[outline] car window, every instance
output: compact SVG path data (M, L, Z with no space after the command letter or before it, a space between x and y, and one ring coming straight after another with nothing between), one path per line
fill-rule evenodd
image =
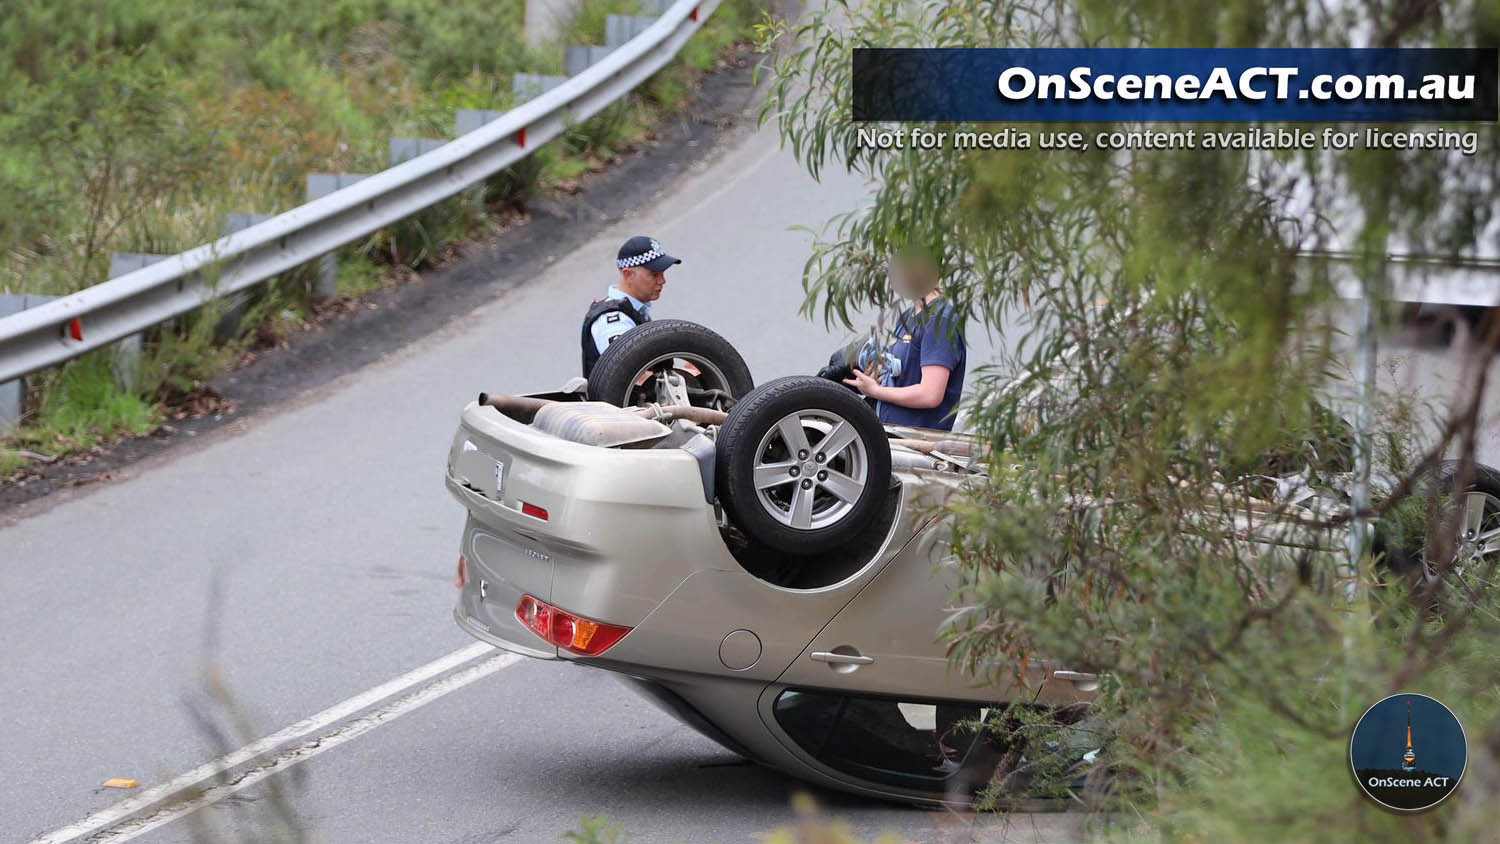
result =
M972 789L987 782L1004 752L991 738L981 740L961 723L981 719L987 711L975 704L961 702L911 701L814 690L787 689L777 697L773 709L778 726L805 751L830 768L871 782L937 793Z
M903 701L896 704L898 710L911 728L921 730L931 730L935 729L938 705L931 703L916 703ZM979 719L984 719L989 712L988 708L978 708Z

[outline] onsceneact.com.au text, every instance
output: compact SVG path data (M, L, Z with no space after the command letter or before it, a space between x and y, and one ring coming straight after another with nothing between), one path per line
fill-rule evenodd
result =
M1402 74L1315 74L1303 85L1298 85L1299 69L1295 67L1249 67L1235 74L1225 67L1216 67L1204 77L1196 74L1095 74L1091 67L1078 65L1065 74L1039 74L1027 67L1013 66L998 74L997 93L1005 100L1204 100L1213 98L1282 101L1294 98L1328 101L1374 100L1425 100L1440 101L1473 100L1477 94L1474 74L1427 74L1410 83Z

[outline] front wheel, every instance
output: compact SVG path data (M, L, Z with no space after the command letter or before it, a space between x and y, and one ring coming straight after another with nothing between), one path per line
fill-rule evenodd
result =
M840 385L818 377L792 376L764 384L737 401L720 428L716 442L716 483L722 505L739 528L750 538L789 555L811 555L830 551L855 539L879 513L880 506L889 489L891 469L890 446L884 428L866 403Z
M704 326L684 320L655 320L639 325L618 336L600 356L588 378L588 398L627 407L656 403L666 405L688 405L725 411L754 387L749 370L742 357L726 339Z

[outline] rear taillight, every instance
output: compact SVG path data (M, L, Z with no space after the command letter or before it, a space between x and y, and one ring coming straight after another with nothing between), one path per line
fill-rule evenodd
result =
M541 638L550 640L551 606L528 595L523 595L517 606L516 617L523 625Z
M457 563L454 582L457 588L463 588L467 582L467 562L464 556L460 553Z
M522 502L521 512L525 515L544 521L548 521L548 511L531 503Z
M629 632L631 628L607 624L580 617L528 595L523 595L516 608L516 617L528 629L551 644L577 654L586 655L598 655L614 645Z

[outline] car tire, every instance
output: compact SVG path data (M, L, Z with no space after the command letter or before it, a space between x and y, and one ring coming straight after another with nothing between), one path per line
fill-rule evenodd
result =
M754 383L747 365L734 347L720 335L699 324L682 320L653 320L635 327L617 337L599 358L589 376L587 393L590 400L607 402L624 407L646 402L673 403L636 384L643 373L670 361L689 383L688 388L701 394L690 402L698 406L715 407L726 409L754 388ZM716 390L726 395L704 399L702 394Z
M1500 471L1475 463L1467 488L1461 490L1457 487L1463 465L1458 461L1445 461L1412 494L1417 516L1423 522L1420 534L1415 533L1412 525L1403 526L1400 520L1388 514L1376 527L1374 550L1382 559L1386 571L1420 585L1440 575L1430 560L1436 556L1438 544L1432 530L1453 516L1451 509L1433 506L1441 500L1465 509L1458 519L1459 535L1456 539L1456 551L1461 554L1482 553L1483 544L1500 542L1500 537L1486 536L1500 529ZM1475 521L1478 525L1476 536L1465 534ZM1466 524L1466 517L1471 510L1474 514L1471 524ZM1486 557L1500 553L1498 548L1487 552Z
M720 501L735 525L751 539L787 554L803 556L827 552L854 540L878 514L890 487L891 458L888 436L873 410L860 398L837 383L811 376L792 376L768 382L738 400L720 427L716 441L716 486ZM829 437L838 437L831 453L818 449Z

